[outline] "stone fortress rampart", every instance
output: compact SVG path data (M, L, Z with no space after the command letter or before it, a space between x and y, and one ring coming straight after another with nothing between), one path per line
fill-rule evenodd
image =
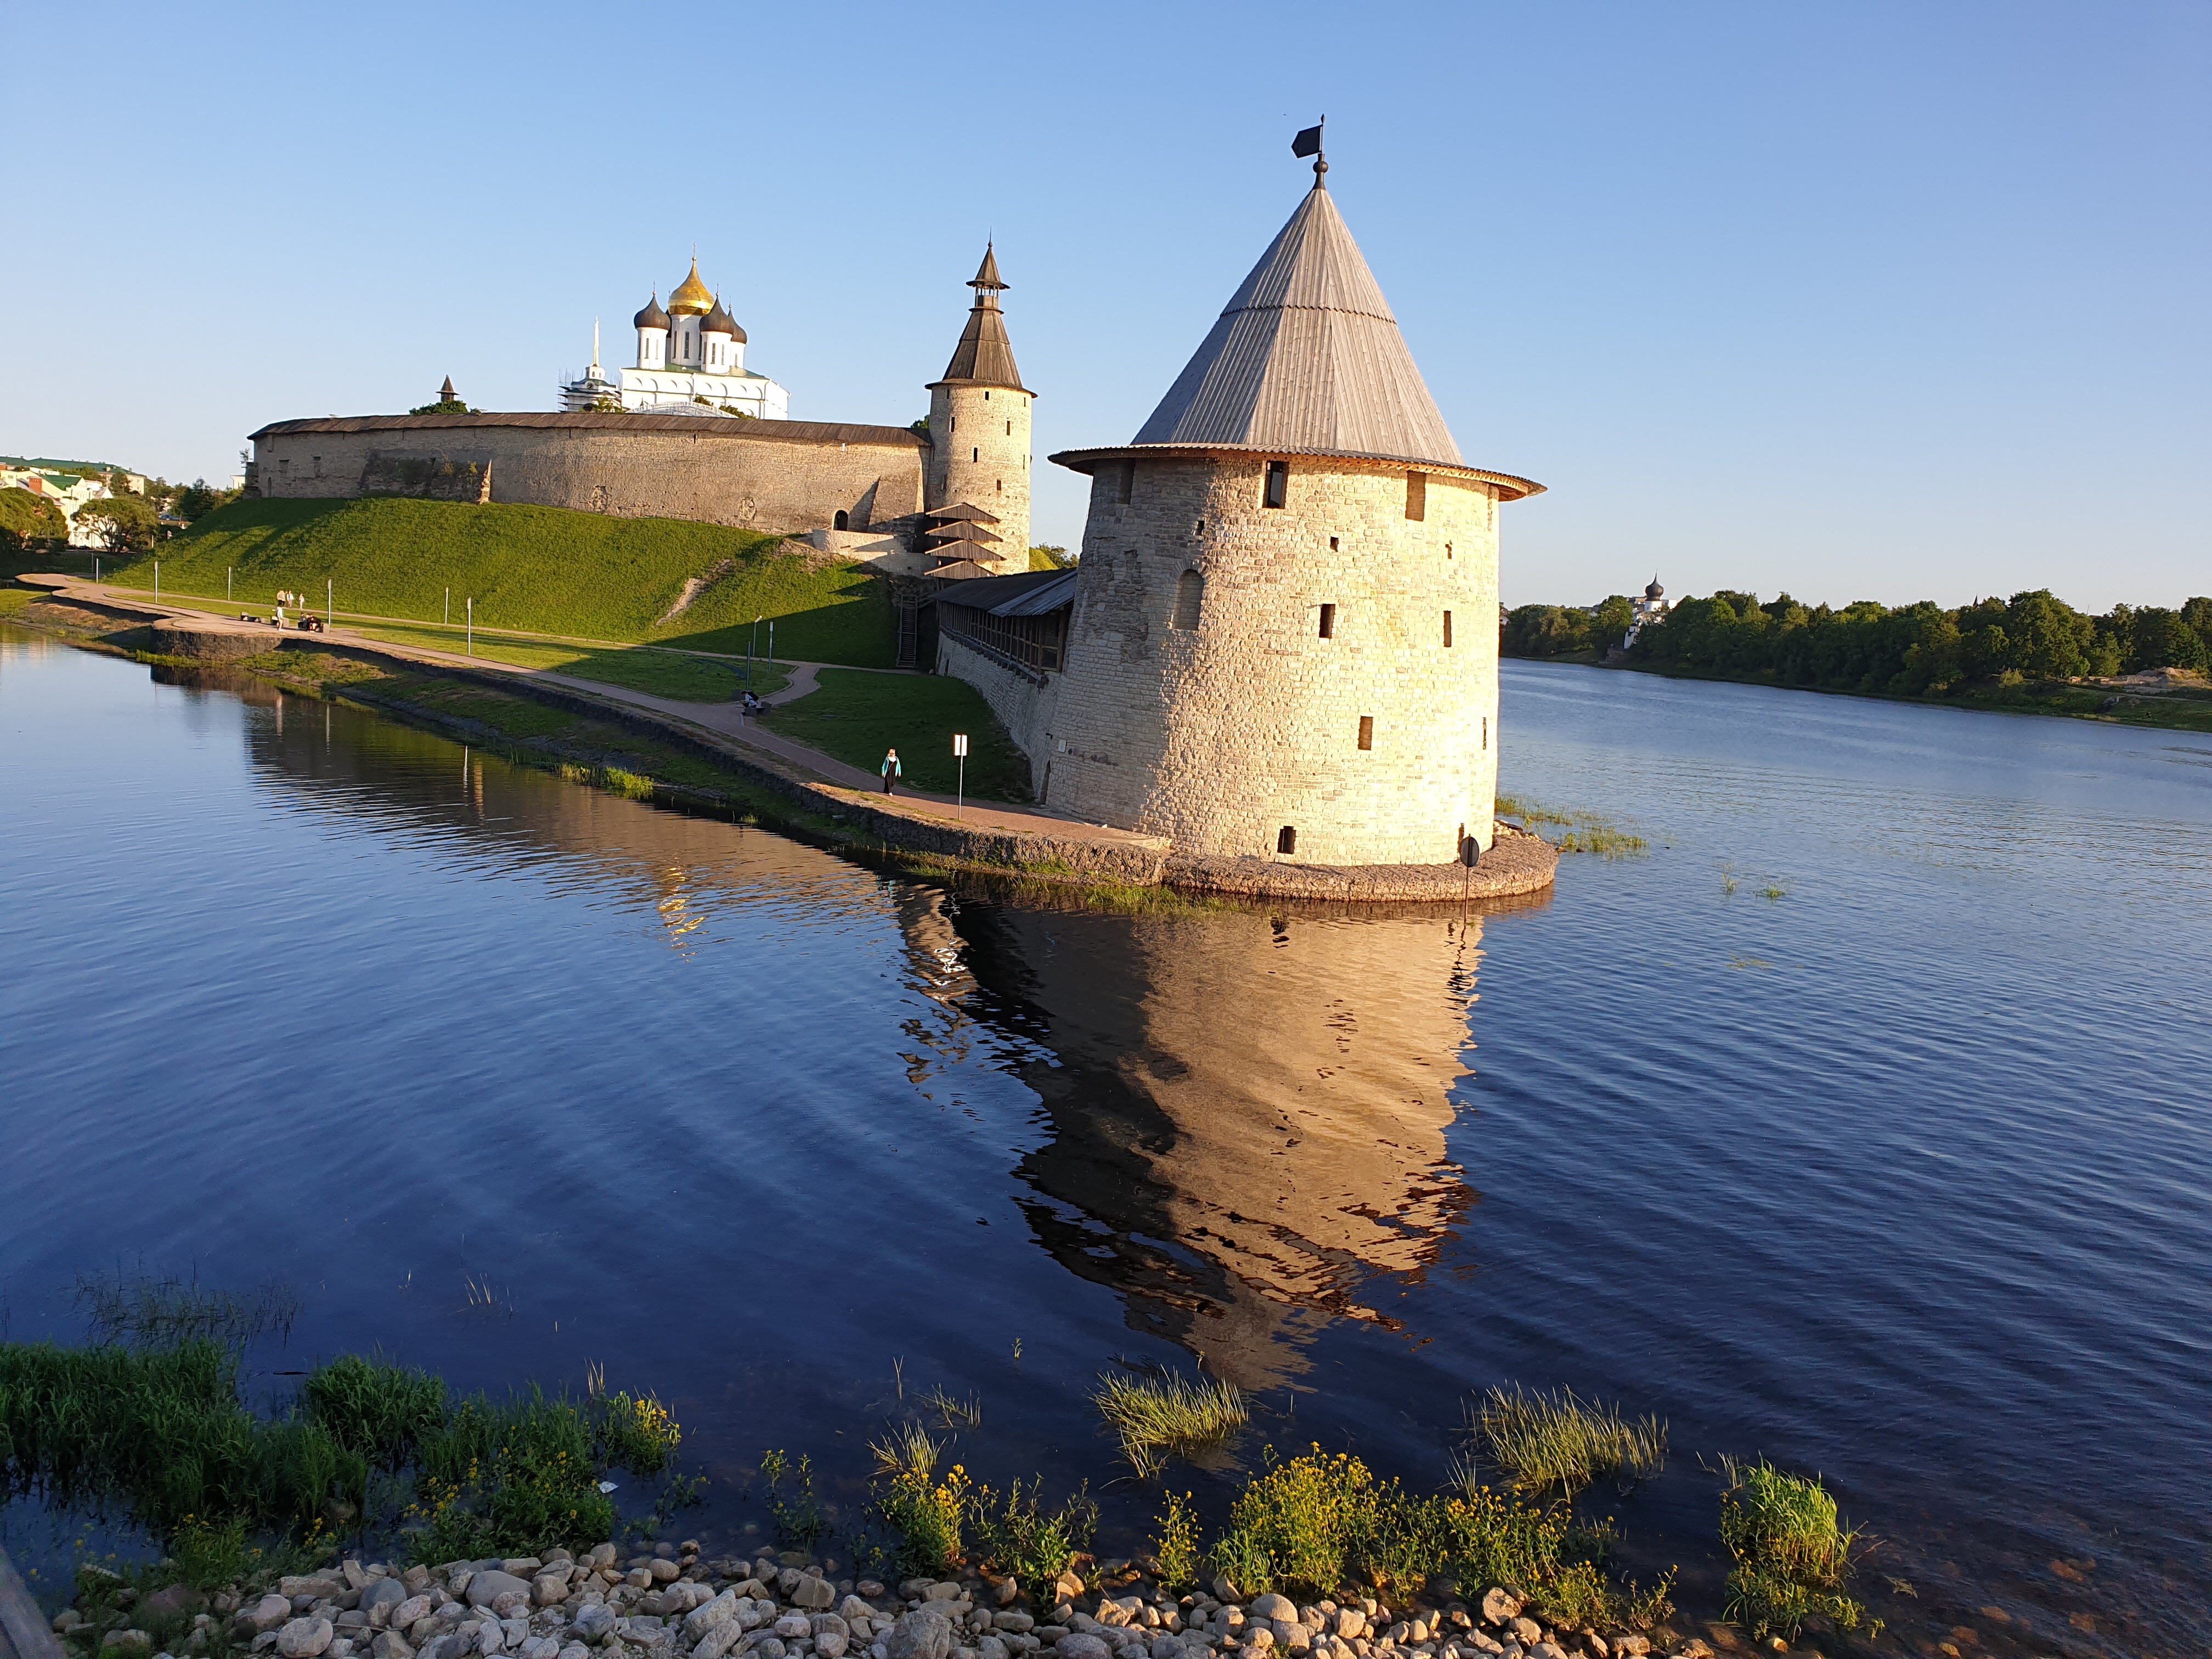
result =
M919 579L942 568L963 576L1028 568L1031 393L1022 386L1005 326L994 251L987 247L966 325L944 374L929 384L931 417L925 428L745 417L718 410L707 398L652 404L650 413L615 409L618 387L592 371L563 394L574 406L557 412L466 413L447 382L434 413L279 421L252 433L248 490L267 499L340 499L373 494L544 506L631 517L670 517L784 534L806 533L834 556L868 560L890 574ZM665 313L655 304L639 315L641 363L681 361L686 384L736 385L743 362L744 335L698 279L696 265Z
M902 428L652 414L571 412L342 417L277 422L254 433L254 487L266 499L330 499L377 494L548 506L624 516L672 517L787 533L820 528L863 530L912 520L922 508L928 435Z

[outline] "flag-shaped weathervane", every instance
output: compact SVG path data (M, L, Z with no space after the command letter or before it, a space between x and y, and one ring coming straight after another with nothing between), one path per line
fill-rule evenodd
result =
M1322 123L1298 131L1293 139L1292 150L1294 157L1318 156L1322 151L1325 116Z

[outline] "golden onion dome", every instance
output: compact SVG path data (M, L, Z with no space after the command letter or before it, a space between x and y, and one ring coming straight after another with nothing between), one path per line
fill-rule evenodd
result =
M714 295L700 279L695 256L689 276L672 291L667 309L673 314L705 315L714 305Z

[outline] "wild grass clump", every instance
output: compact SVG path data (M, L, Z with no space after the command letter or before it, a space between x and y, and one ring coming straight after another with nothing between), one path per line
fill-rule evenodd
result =
M778 1540L788 1548L808 1548L830 1531L830 1522L813 1492L811 1456L803 1454L794 1464L781 1449L763 1452L760 1471L768 1490L768 1504L775 1521Z
M975 1563L1034 1586L1050 1585L1092 1542L1098 1518L1098 1506L1084 1488L1054 1508L1043 1504L1042 1479L1025 1489L1018 1478L1003 1495L987 1485L969 1490L963 1534Z
M1282 1462L1269 1449L1265 1468L1249 1481L1232 1505L1229 1525L1205 1556L1205 1565L1249 1595L1273 1589L1328 1595L1347 1587L1368 1587L1383 1595L1412 1594L1437 1576L1516 1586L1541 1616L1558 1623L1632 1623L1647 1629L1671 1613L1671 1574L1649 1589L1615 1587L1602 1570L1607 1533L1579 1524L1565 1504L1544 1507L1482 1488L1437 1496L1415 1495L1396 1480L1378 1480L1360 1459L1347 1454L1325 1454L1317 1447L1306 1455Z
M1650 850L1646 839L1622 830L1595 814L1571 810L1557 810L1516 796L1499 794L1494 798L1497 815L1540 834L1541 825L1554 825L1566 831L1565 835L1547 838L1562 853L1592 853L1610 860L1644 855Z
M1497 1463L1511 1474L1517 1486L1528 1491L1554 1490L1570 1496L1603 1474L1632 1478L1656 1473L1665 1466L1668 1425L1651 1415L1632 1421L1624 1418L1619 1406L1580 1400L1568 1389L1553 1393L1523 1392L1518 1386L1490 1389L1471 1413L1471 1424Z
M191 1340L214 1341L234 1346L270 1333L288 1337L300 1307L296 1295L274 1280L244 1296L200 1285L198 1281L118 1273L79 1275L74 1285L73 1299L88 1321L96 1343L134 1347L169 1346Z
M313 1370L293 1407L274 1419L258 1417L241 1401L239 1350L204 1336L140 1351L110 1345L70 1350L51 1344L0 1344L0 1495L118 1507L171 1547L212 1548L235 1527L238 1541L275 1530L295 1540L368 1524L374 1468L394 1477L375 1487L398 1512L375 1518L427 1522L426 1552L442 1560L596 1541L612 1532L615 1513L598 1480L611 1467L648 1475L664 1468L681 1434L659 1402L619 1395L575 1403L532 1392L497 1401L481 1395L454 1401L441 1381L422 1371L350 1356Z
M1845 1593L1852 1569L1850 1556L1859 1534L1841 1526L1834 1499L1819 1480L1784 1474L1763 1459L1749 1466L1723 1460L1730 1485L1721 1496L1721 1537L1735 1564L1728 1578L1729 1595L1725 1615L1761 1639L1775 1634L1794 1642L1807 1619L1817 1613L1844 1630L1856 1630L1865 1617L1864 1607Z
M1141 1479L1156 1474L1170 1454L1189 1458L1218 1448L1248 1423L1249 1413L1240 1391L1231 1382L1206 1379L1193 1381L1177 1374L1163 1377L1133 1376L1111 1373L1101 1376L1101 1387L1091 1397L1106 1424L1117 1436L1122 1454Z

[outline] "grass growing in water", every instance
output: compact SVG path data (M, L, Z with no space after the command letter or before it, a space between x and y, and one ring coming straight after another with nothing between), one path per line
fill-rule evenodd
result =
M279 1529L295 1537L368 1519L372 1466L406 1475L413 1493L405 1512L428 1522L428 1544L440 1560L605 1538L614 1526L612 1505L597 1488L600 1471L617 1465L644 1475L663 1468L679 1436L663 1409L621 1395L576 1404L531 1393L499 1401L480 1395L456 1400L427 1374L359 1358L342 1358L310 1373L295 1406L275 1419L258 1418L242 1403L238 1349L195 1335L143 1348L0 1343L0 1445L8 1495L117 1505L164 1541L191 1525L239 1525L253 1533Z
M1228 1527L1206 1553L1206 1565L1248 1595L1274 1588L1321 1595L1357 1584L1385 1595L1411 1594L1441 1575L1467 1583L1516 1585L1539 1614L1554 1624L1627 1623L1648 1629L1671 1613L1671 1574L1648 1589L1617 1588L1607 1579L1601 1563L1607 1534L1578 1524L1565 1504L1544 1507L1485 1489L1430 1497L1410 1492L1397 1480L1378 1480L1358 1457L1314 1449L1307 1455L1280 1462L1269 1449L1265 1469L1249 1481L1232 1504Z
M1667 1425L1654 1416L1632 1421L1623 1418L1619 1406L1579 1400L1567 1389L1553 1394L1524 1392L1516 1387L1490 1389L1471 1413L1472 1423L1498 1463L1513 1474L1516 1485L1531 1492L1554 1489L1571 1495L1602 1474L1636 1476L1656 1473L1665 1466Z
M1840 1526L1836 1503L1819 1480L1787 1474L1762 1459L1749 1466L1723 1461L1729 1485L1721 1496L1721 1537L1735 1564L1728 1578L1729 1595L1726 1615L1763 1639L1772 1633L1794 1641L1808 1616L1822 1615L1843 1630L1856 1630L1864 1619L1864 1607L1844 1593L1851 1573L1850 1553L1858 1534Z
M141 1346L200 1338L235 1346L270 1332L287 1337L301 1307L296 1296L273 1280L245 1297L203 1286L198 1282L118 1273L79 1275L72 1296L98 1342Z
M1091 1398L1109 1427L1116 1434L1123 1455L1141 1479L1156 1474L1170 1454L1190 1457L1218 1447L1249 1421L1249 1410L1240 1393L1231 1382L1202 1379L1194 1382L1182 1376L1144 1377L1110 1373L1101 1376L1101 1386Z
M1593 813L1552 809L1516 796L1499 794L1495 798L1496 814L1541 835L1546 824L1565 830L1563 835L1545 836L1562 853L1592 853L1611 860L1644 855L1650 848L1645 839L1624 830Z

